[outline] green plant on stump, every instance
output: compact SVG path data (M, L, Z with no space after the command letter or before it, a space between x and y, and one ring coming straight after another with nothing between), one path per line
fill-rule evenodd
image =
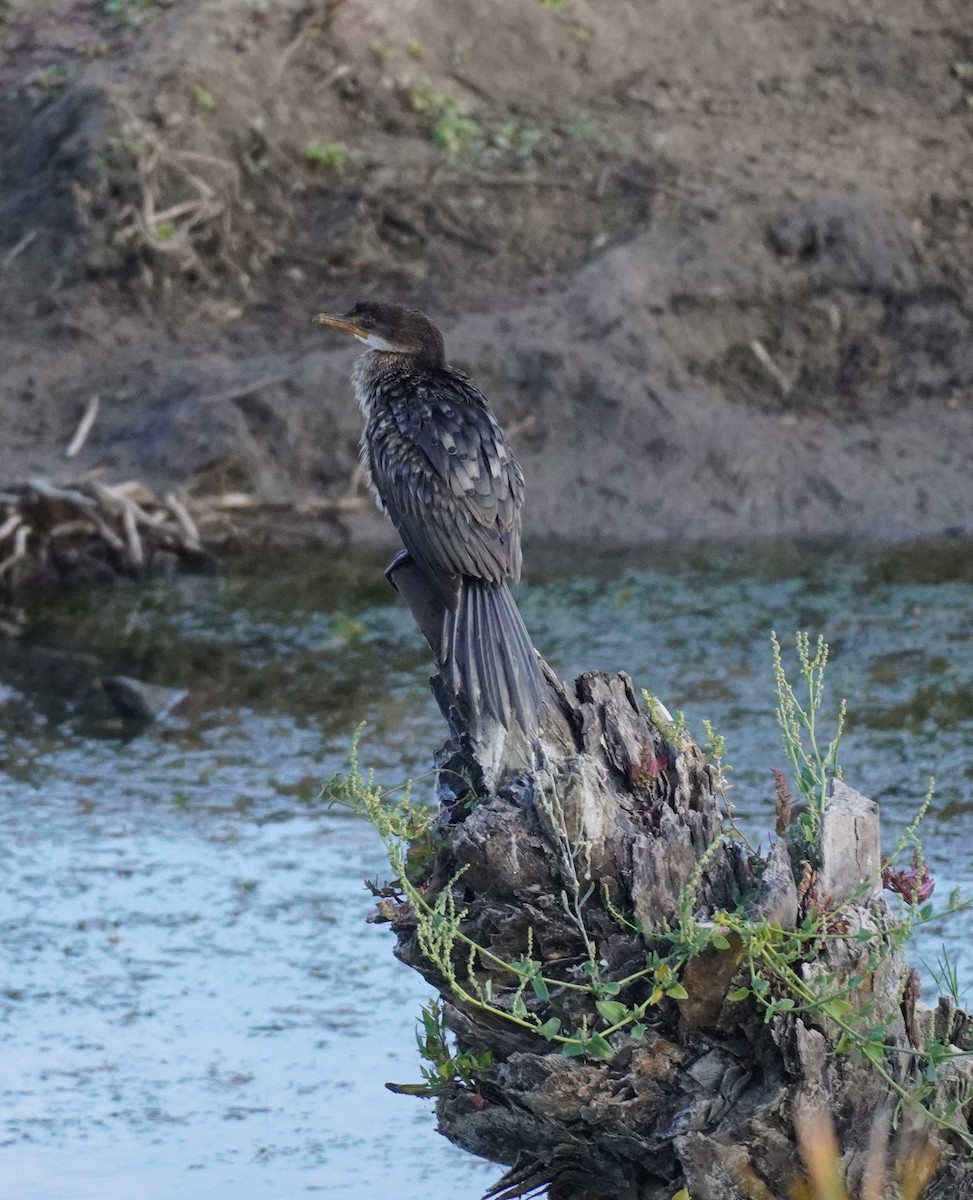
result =
M594 885L583 890L573 864L581 849L570 842L560 813L562 861L569 884L559 898L588 951L577 980L558 978L543 972L543 964L533 956L533 935L529 930L524 953L515 961L504 960L466 935L462 927L468 911L457 900L462 871L453 876L433 897L423 890L416 861L427 865L443 838L429 808L412 803L409 787L385 790L376 785L373 771L363 777L358 764L360 729L353 742L348 772L333 775L325 788L325 796L366 818L380 836L395 877L393 885L372 889L380 898L380 910L389 920L407 911L413 921L422 955L442 978L442 989L457 1005L489 1014L561 1047L565 1054L611 1058L615 1051L608 1039L622 1030L635 1039L644 1035L646 1011L666 998L680 1000L688 996L678 977L688 956L682 947L667 955L648 953L644 967L618 980L605 979L583 914ZM559 999L569 992L588 997L590 1012L576 1028L562 1027L563 1019L556 1011ZM697 953L713 942L723 945L718 929L696 926L684 940ZM687 891L684 909L690 914L696 887L702 875L702 866ZM643 994L627 1003L617 999L623 991L638 988ZM557 829L559 806L552 803L549 816Z
M459 1084L474 1092L478 1091L478 1081L493 1067L493 1054L488 1050L480 1052L454 1051L451 1047L441 1004L433 998L422 1009L416 1035L417 1044L422 1061L421 1072L423 1080L422 1084L386 1084L388 1089L398 1094L416 1095L429 1098L439 1096L449 1085Z
M888 1028L895 1015L883 1014L867 983L917 929L969 907L956 889L939 911L928 900L933 888L918 839L918 826L931 804L932 788L883 869L885 884L900 897L896 918L871 917L859 907L815 898L810 876L803 891L805 916L794 930L751 916L744 897L737 908L699 916L697 893L708 863L721 845L722 836L705 851L680 899L677 919L656 934L639 967L620 978L608 978L587 920L587 906L594 891L585 866L586 845L570 840L556 788L537 797L558 847L565 886L559 899L584 948L582 965L558 978L535 957L532 929L520 958L509 962L465 934L460 871L434 888L429 886L446 834L429 808L411 802L409 787L384 790L376 786L373 772L363 777L357 764L360 729L353 742L349 771L331 778L325 794L368 819L381 838L396 880L377 892L385 917L412 924L422 957L438 977L441 993L460 1009L480 1012L557 1047L566 1055L612 1059L622 1036L638 1040L645 1034L653 1006L690 999L685 968L703 953L732 956L738 986L725 999L753 1004L768 1023L785 1014L799 1015L830 1030L838 1052L868 1063L898 1100L898 1109L909 1108L973 1147L962 1113L973 1100L973 1087L942 1101L936 1087L940 1069L961 1054L944 1039L930 1038L920 1050L895 1044ZM798 817L795 850L815 862L829 786L840 774L837 754L845 713L844 701L839 708L836 733L823 752L818 745L817 715L822 705L827 646L819 637L813 655L807 634L796 636L800 674L809 695L802 705L784 671L779 640L772 638L779 719L796 786L808 806ZM422 1084L395 1086L429 1095L456 1084L474 1090L493 1064L486 1050L450 1050L440 1008L425 1008L418 1040L425 1063ZM821 957L828 945L845 942L857 947L853 972L832 970ZM622 912L603 888L604 908L622 932L643 936L641 923ZM665 721L664 732L676 754L693 745L681 719ZM709 726L708 744L721 774L726 744ZM945 958L939 976L957 991L955 969ZM656 724L664 711L648 696L645 703ZM902 854L911 854L912 867L897 866ZM896 1060L905 1060L912 1069L900 1073Z
M800 675L807 689L806 708L802 705L783 668L781 645L775 632L771 634L774 676L777 696L777 717L785 752L791 765L794 782L807 806L791 827L791 837L802 842L802 848L815 858L831 780L842 777L837 757L847 710L846 701L842 700L839 706L835 734L824 751L819 747L817 717L824 695L824 675L830 650L823 636L819 636L812 656L809 634L798 632L795 639Z

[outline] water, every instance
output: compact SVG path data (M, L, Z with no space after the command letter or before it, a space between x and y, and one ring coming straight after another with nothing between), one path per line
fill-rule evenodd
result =
M320 802L320 782L343 765L354 728L368 719L362 758L390 783L424 772L444 730L426 687L428 656L372 561L344 564L304 558L299 563L80 596L31 619L29 636L41 646L89 651L102 669L189 690L189 697L166 722L134 738L84 713L84 687L56 657L8 671L0 689L0 928L4 957L0 988L0 1192L1 1200L288 1200L305 1196L441 1200L477 1197L499 1174L436 1136L429 1103L387 1093L383 1082L419 1079L413 1022L429 987L392 958L388 931L364 922L372 904L360 881L384 875L377 839L366 826ZM893 845L936 772L938 787L924 842L941 897L954 885L973 888L973 547L945 542L871 552L849 546L647 551L624 558L533 554L534 580L520 596L535 641L563 677L590 667L624 668L698 729L710 718L729 741L737 810L750 835L766 842L774 805L770 767L784 765L774 719L768 631L823 630L831 643L830 693L848 697L852 713L842 755L847 780L882 801L886 844ZM934 960L941 939L959 956L962 982L973 983L970 921L964 915L924 934L914 956Z

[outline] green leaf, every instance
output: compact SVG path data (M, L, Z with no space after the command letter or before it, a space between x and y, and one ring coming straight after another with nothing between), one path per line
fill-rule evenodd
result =
M661 987L655 987L650 995L648 1002L651 1006L657 1004L662 998L665 993Z
M675 1000L685 1000L689 998L689 993L682 984L678 982L667 989L666 995Z
M616 982L612 981L608 981L599 984L598 989L599 993L603 996L612 996L617 995L620 990L620 985Z
M794 1000L788 997L784 997L774 1002L773 1007L777 1012L785 1012L794 1009L795 1005Z
M585 1051L586 1045L586 1041L573 1041L564 1044L563 1051L564 1056L571 1057L581 1056Z
M341 142L326 142L319 138L315 138L308 142L304 149L304 157L311 165L328 169L340 168L345 162L347 155L347 146Z
M717 948L724 951L731 949L729 940L724 936L720 934L715 934L711 940L711 944Z
M629 1036L636 1040L641 1039L645 1034L647 1027L644 1023L638 1022L629 1029Z
M861 1054L874 1065L880 1065L884 1058L884 1045L868 1042L859 1047Z
M560 1031L561 1023L560 1019L556 1017L552 1017L541 1026L538 1031L540 1035L550 1042Z
M520 1018L527 1016L528 1010L522 996L518 994L515 997L512 1004L511 1011L514 1016Z
M608 1041L599 1034L595 1034L589 1040L585 1048L587 1052L604 1059L611 1059L614 1055L614 1050Z
M428 1084L407 1084L385 1083L386 1089L397 1094L427 1097L434 1093Z
M600 1000L596 1002L596 1009L603 1018L611 1024L615 1024L623 1020L628 1011L627 1006L618 1001L606 1000Z
M726 998L728 1001L735 1002L742 1001L751 995L751 989L748 987L741 987L729 993Z
M542 976L538 974L532 977L531 981L531 985L535 995L538 999L545 1002L550 1000L550 994L546 983Z
M825 1015L835 1020L840 1020L849 1013L854 1011L854 1006L846 1000L842 998L834 998L821 1005L821 1012Z

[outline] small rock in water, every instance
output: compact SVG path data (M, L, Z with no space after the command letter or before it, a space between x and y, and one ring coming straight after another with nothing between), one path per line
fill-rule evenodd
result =
M189 694L185 689L175 689L150 684L125 676L115 676L101 680L101 687L117 715L127 720L149 723L163 719Z

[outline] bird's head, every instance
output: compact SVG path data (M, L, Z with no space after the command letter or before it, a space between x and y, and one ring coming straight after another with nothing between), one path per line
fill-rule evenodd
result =
M348 312L336 315L318 314L313 319L315 323L350 333L372 350L386 353L408 355L422 360L428 365L438 365L444 361L444 342L441 332L423 313L395 304L359 300Z

